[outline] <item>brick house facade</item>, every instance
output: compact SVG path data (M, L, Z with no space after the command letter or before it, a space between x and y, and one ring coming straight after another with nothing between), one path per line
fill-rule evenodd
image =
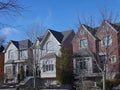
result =
M95 54L96 54L98 50L97 45L96 45L98 40L95 35L96 33L96 29L90 27L86 25L81 25L81 26L78 31L74 38L72 44L73 42L73 50L74 56L73 54L74 58L73 63L75 76L76 82L74 83L78 83L80 84L79 82L84 79L86 78L86 80L91 80L96 81L96 79L98 79L102 76L100 75L99 75L97 67L95 64L95 58L96 60ZM81 80L80 78L81 76Z
M115 24L113 24L107 21L103 21L100 27L94 28L92 28L86 25L81 25L81 26L75 36L73 40L73 43L74 63L73 63L75 75L75 79L79 79L76 77L82 75L82 76L84 80L84 77L88 79L89 80L95 81L96 77L102 77L100 73L100 71L97 66L95 62L96 61L97 61L97 65L98 63L102 70L103 68L103 66L106 61L106 75L107 79L111 79L119 77L120 73L120 65L119 61L120 51L119 46L120 48L120 34L119 29L120 31L120 25L119 23Z
M119 66L120 68L119 61L120 51L119 53L120 49L119 50L120 45L120 38L119 25L110 23L111 22L105 21L104 21L100 27L99 30L96 35L100 41L99 42L99 61L101 57L106 57L108 59L107 62L106 68L107 74L107 78L111 78L111 79L116 77L119 73L120 69Z

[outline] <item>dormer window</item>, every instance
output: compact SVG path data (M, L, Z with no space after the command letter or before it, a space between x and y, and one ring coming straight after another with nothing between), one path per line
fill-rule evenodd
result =
M104 30L106 33L109 29L109 27L108 26L104 26Z

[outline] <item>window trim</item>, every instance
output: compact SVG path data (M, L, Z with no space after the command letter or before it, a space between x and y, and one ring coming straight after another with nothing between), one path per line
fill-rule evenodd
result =
M76 69L78 73L80 71L78 70L83 70L87 71L88 69L88 63L90 59L90 57L84 57L80 58L76 58ZM82 69L80 63L83 62L85 63L81 63L85 65L84 67L85 67L84 69L83 66L82 67Z
M10 60L14 59L14 53L12 49L8 51L8 59L10 59Z
M113 43L112 39L112 35L105 35L104 37L103 35L101 42L102 46L108 46L112 45L112 41ZM110 40L109 41L108 43L102 41L106 40L106 42L108 38ZM107 37L111 37L109 38Z
M88 46L88 40L85 38L84 38L80 40L80 48L87 48ZM85 41L85 42L84 43L84 41ZM84 44L86 45L83 45Z
M43 60L42 62L43 72L53 72L55 69L53 60Z
M26 50L21 50L20 53L20 59L27 59L28 57L28 51ZM26 55L23 55L24 54Z
M56 52L55 51L55 49L53 45L54 45L54 42L52 41L48 41L46 44L46 53ZM51 47L52 47L52 48L51 49Z
M111 64L115 64L117 62L117 58L116 55L112 55L111 58ZM116 60L113 60L113 56L115 59Z
M12 66L6 66L5 69L7 74L12 74Z

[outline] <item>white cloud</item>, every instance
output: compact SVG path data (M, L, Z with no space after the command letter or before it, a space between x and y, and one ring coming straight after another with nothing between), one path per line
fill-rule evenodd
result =
M4 27L6 28L2 28L0 31L0 32L3 36L7 36L15 33L19 33L17 32L19 31L14 28L8 27Z

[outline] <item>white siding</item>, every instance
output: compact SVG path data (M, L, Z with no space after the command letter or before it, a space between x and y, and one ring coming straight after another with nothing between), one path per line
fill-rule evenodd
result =
M9 60L8 57L9 50L13 50L14 54L13 52L14 57L13 58L14 60L18 60L18 50L14 45L12 42L7 49L5 55L5 62L7 62Z
M43 53L42 51L43 55L45 55L47 51L46 52L47 48L46 47L48 42L52 42L53 43L54 51L56 55L59 55L60 51L59 53L61 47L59 43L56 39L51 33L48 39L47 39L43 47Z
M47 53L55 53L56 55L60 55L60 48L61 48L60 44L56 39L50 32L49 37L46 39L45 44L44 43L43 50L42 50L42 56L45 56ZM52 60L54 62L54 70L52 71L43 72L43 69L41 69L41 78L56 78L56 58L44 59L44 60ZM53 50L53 52L52 51L50 52L47 51L47 47L46 46L47 46L47 44L51 46L48 46L49 47L48 49L52 49ZM41 60L41 64L43 64L42 62L43 62L43 60ZM40 67L43 68L42 65ZM50 44L47 43L51 42ZM51 44L53 44L51 45ZM54 50L53 49L54 49Z

